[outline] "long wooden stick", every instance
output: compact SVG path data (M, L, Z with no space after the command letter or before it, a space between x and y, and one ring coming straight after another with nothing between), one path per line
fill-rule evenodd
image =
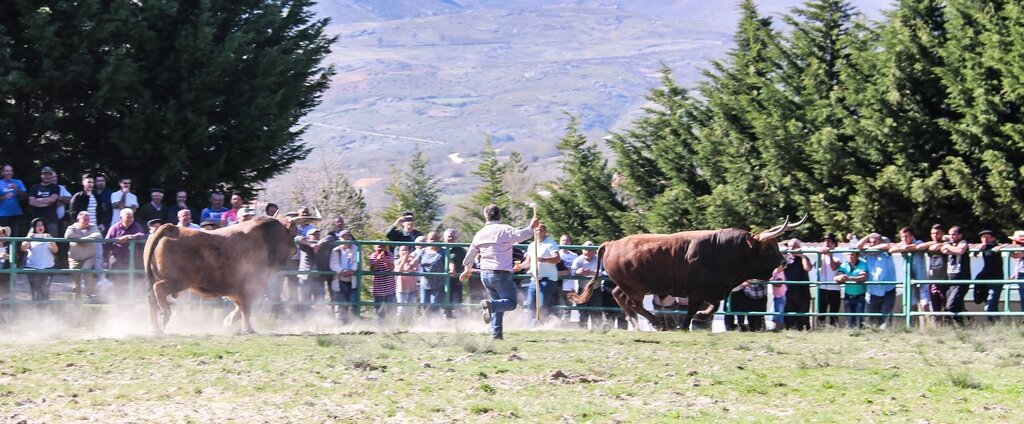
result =
M539 274L540 264L538 254L540 240L539 239L539 224L538 227L534 229L533 262L533 274L535 282L535 289L536 319L539 323L541 319L541 303L540 299L541 295L540 279ZM533 219L537 219L537 205L533 204Z

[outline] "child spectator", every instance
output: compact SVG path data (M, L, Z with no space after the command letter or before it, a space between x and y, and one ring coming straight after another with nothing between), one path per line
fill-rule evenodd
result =
M36 218L31 221L30 230L25 237L39 240L23 241L21 245L21 250L27 253L26 268L34 270L42 270L54 268L55 262L55 255L59 247L55 242L43 240L53 238L47 231L47 222L42 218ZM46 301L50 299L49 292L52 274L48 273L32 273L28 275L32 301Z

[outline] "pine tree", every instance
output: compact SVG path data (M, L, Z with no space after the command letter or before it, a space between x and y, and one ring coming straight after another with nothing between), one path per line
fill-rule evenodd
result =
M521 213L521 202L514 201L508 188L510 183L509 179L522 174L526 169L519 154L513 151L505 162L499 158L491 137L487 136L481 152L480 164L471 174L481 179L481 184L469 200L457 207L462 212L462 217L452 217L451 221L456 225L462 234L472 235L483 226L485 222L483 210L487 205L496 204L503 212L503 221L515 223L519 221Z
M322 212L327 219L336 216L344 217L348 230L357 238L362 238L370 235L370 219L367 209L367 205L362 190L354 188L346 176L339 171L331 169L324 172L322 184L319 188L316 196L317 200L316 204L321 206Z
M550 196L536 195L535 200L537 204L539 217L546 225L551 235L569 234L579 239L609 240L621 237L623 232L616 219L616 214L621 214L625 209L612 189L611 184L612 174L596 145L589 144L586 139L579 131L579 122L577 117L571 116L565 134L559 142L557 147L562 154L562 169L563 177L545 186Z
M392 169L393 180L386 189L386 193L391 197L393 203L383 211L382 215L386 223L392 223L406 211L410 211L414 214L417 224L421 229L429 231L437 220L441 217L443 206L440 201L441 187L441 179L428 171L428 163L421 150L416 149L408 162L408 169L403 171Z

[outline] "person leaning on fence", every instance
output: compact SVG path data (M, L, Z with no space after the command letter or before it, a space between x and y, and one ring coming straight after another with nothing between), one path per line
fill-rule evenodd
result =
M837 242L833 234L825 234L822 239L822 245L819 250L819 260L817 266L818 279L819 283L817 294L817 312L822 313L828 313L835 314L839 313L842 302L841 285L833 283L836 272L842 262L831 251L837 247ZM838 324L839 316L828 316L827 319L821 318L819 322L823 324L826 320L829 325L835 328Z
M598 274L598 260L595 249L583 249L579 255L574 260L570 267L571 275L579 277L589 277L584 279L573 279L574 286L574 290L580 292L588 280ZM579 312L579 326L582 328L587 328L589 319L594 319L593 325L596 327L598 323L597 319L601 316L600 312L582 308ZM574 306L590 307L594 306L600 296L593 296L587 303L577 304ZM581 245L585 247L590 247L594 246L594 241L587 240Z
M785 328L784 317L786 296L787 287L784 283L785 279L784 270L786 263L782 262L773 272L770 281L774 282L771 286L774 313L776 313L772 318L774 325L774 330L778 331Z
M371 294L374 298L377 324L381 325L385 323L385 319L390 313L391 305L396 303L396 280L394 275L378 275L374 274L372 280ZM370 268L372 272L394 272L394 257L384 245L376 244L369 258Z
M983 267L977 275L975 280L999 280L1003 279L1003 259L996 238L991 230L979 231L980 243L971 247L980 252L974 254L982 257ZM976 304L984 304L985 312L999 312L1000 298L1005 285L1001 283L984 283L976 281L974 286L973 299ZM999 318L996 316L988 316L989 322L994 322Z
M10 291L11 274L2 271L12 267L11 265L8 244L9 243L0 239L0 301L6 301ZM7 226L0 226L0 238L10 237L12 228Z
M321 230L313 226L307 230L304 236L296 236L294 240L299 253L298 278L297 276L299 293L298 297L299 301L296 307L297 311L304 314L309 312L312 304L324 301L324 287L323 280L317 275L311 275L307 273L316 271L315 256Z
M355 273L359 266L361 260L359 246L351 243L344 243L332 248L330 258L330 268L335 274L331 284L331 298L334 303L335 318L344 323L348 323L352 315L357 315L357 286L358 282L354 277ZM352 235L348 230L343 230L338 235L340 241L355 241ZM351 305L344 305L338 303L348 303Z
M93 270L96 258L96 243L88 242L71 242L68 253L69 268L75 270ZM103 238L96 226L92 224L89 212L82 210L76 214L76 222L67 228L63 238L69 239L96 240ZM96 295L95 280L95 274L90 273L71 273L74 286L73 293L76 300L80 299L83 295L92 300ZM84 279L84 287L82 283Z
M565 246L572 245L574 240L567 234L562 234L559 239L559 248L558 252L562 265L559 269L559 276L561 280L561 289L556 304L567 307L572 306L572 302L568 298L568 294L575 292L576 280L568 277L572 276L572 263L580 254L565 248ZM570 310L564 309L559 312L560 319L565 322L570 321Z
M911 278L915 280L921 280L928 279L927 259L924 252L916 248L923 242L914 237L913 233L910 227L904 227L899 230L900 241L896 243L891 243L889 250L890 254L900 254L909 253L909 260L905 266L909 266L911 271ZM919 312L928 312L932 311L930 288L929 284L920 284L911 288L913 302L912 306L917 308Z
M440 312L440 304L445 303L445 285L448 279L447 275L438 276L434 275L426 275L420 280L421 288L425 294L425 303L428 305L425 312L432 315ZM445 274L448 270L445 269L445 252L434 245L428 245L421 248L417 256L421 271L427 273L440 273ZM434 243L438 242L438 234L432 230L426 236L426 243Z
M322 232L318 242L315 247L315 269L325 274L315 276L320 285L329 287L328 291L332 293L332 301L334 301L332 283L337 278L331 267L331 256L341 239L340 235L345 229L345 221L343 217L335 215L332 219L332 226L330 230ZM255 210L249 207L241 207L238 212L239 222L245 222L255 217Z
M930 240L917 245L915 250L925 252L927 256L927 275L929 280L947 280L947 256L940 251L945 242L945 231L941 224L934 224L930 230ZM946 305L949 286L941 284L935 284L929 284L929 294L933 311L943 311Z
M451 246L446 248L447 250L449 269L448 268L449 276L448 281L449 287L450 303L455 304L461 304L463 300L464 285L458 277L464 270L464 263L467 252L465 248L460 246ZM445 230L442 236L445 243L454 243L458 242L459 234L457 230L450 228ZM456 318L456 311L450 306L445 308L445 316L450 319Z
M866 262L860 259L858 252L850 252L848 255L848 261L842 264L837 271L834 281L844 285L844 302L845 312L859 314L865 312L865 298L866 288L864 284L868 277L868 270ZM848 327L857 329L861 328L863 320L863 316L849 316L847 319Z
M491 299L481 301L484 321L490 323L492 338L503 339L503 312L514 310L517 305L516 290L512 277L513 260L512 255L513 245L530 238L533 234L533 229L538 227L540 222L536 217L531 220L529 227L517 229L509 225L500 223L501 211L497 205L491 204L484 209L485 226L475 234L463 264L466 268L460 276L461 280L466 281L472 273L472 265L479 257L479 263L482 282Z
M119 214L119 221L109 228L105 237L114 241L105 243L104 248L104 261L108 264L107 268L111 270L128 270L130 263L130 253L134 248L134 260L136 268L141 268L142 264L143 243L138 243L133 247L129 246L133 241L146 239L147 233L134 218L134 211L130 208L121 208ZM115 273L111 275L111 279L116 285L118 290L125 290L130 279L128 273ZM123 291L120 295L126 295Z
M949 280L955 280L968 281L964 284L956 284L951 286L947 294L946 310L954 314L954 323L962 324L964 319L956 314L966 311L964 300L970 285L973 276L971 270L969 254L969 245L963 237L962 229L958 226L952 226L949 231L950 240L939 249L941 253L947 255L947 276Z
M1017 281L1019 296L1019 311L1024 313L1024 251L1018 251L1014 252L1010 252L1010 258L1015 264L1011 269L1011 278L1016 279ZM1011 237L1011 248L1024 248L1024 230L1016 230Z
M740 295L733 298L739 297L743 299L740 306L739 311L746 312L752 314L746 316L748 324L746 327L740 325L740 331L763 331L765 328L765 318L763 314L767 308L767 285L754 281L745 281L739 286L742 287Z
M527 295L524 301L523 306L529 323L534 324L537 318L535 307L539 302L543 316L549 315L552 311L551 307L556 293L561 291L556 264L561 262L558 252L558 246L552 238L548 237L545 224L540 224L537 230L538 238L528 245L526 251L526 257L523 263L513 267L512 272L519 272L523 269L529 267L532 278L527 290ZM538 285L540 290L536 290Z
M809 272L813 269L810 259L800 251L802 245L799 239L794 238L789 241L789 252L785 256L787 263L784 271L787 282L799 282L804 284L787 284L787 290L785 311L806 314L810 309L810 285L806 284L810 279ZM805 316L786 316L784 320L787 329L794 330L810 330L810 318Z
M56 242L45 240L53 237L46 231L47 223L43 218L36 218L31 221L30 230L25 237L33 239L21 242L21 250L27 255L25 267L31 270L45 270L52 269L55 264L55 258L58 248ZM48 272L27 274L30 286L32 301L49 301L49 297L52 274Z
M896 288L895 280L896 280L895 264L888 250L891 246L889 241L876 232L866 236L858 242L857 248L864 250L863 257L868 266L868 281L873 282L886 282L886 284L871 284L867 285L868 300L867 311L871 313L883 314L883 316L871 318L877 327L884 329L888 327L895 304Z

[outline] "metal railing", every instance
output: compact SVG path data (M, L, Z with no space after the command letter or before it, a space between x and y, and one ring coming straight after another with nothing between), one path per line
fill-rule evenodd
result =
M837 284L829 281L759 281L752 284L766 284L807 285L815 289L811 297L809 312L746 312L732 311L728 299L719 314L746 316L849 317L854 316L867 317L903 318L906 326L911 327L913 317L922 316L1024 316L1024 312L1011 311L1012 298L1016 292L1011 285L1024 283L1012 278L1013 260L1009 257L1012 252L1024 252L1024 248L1004 248L1001 252L1003 263L1003 280L929 280L912 278L913 257L916 253L899 253L891 256L902 256L905 264L902 277L891 281L867 281L856 284L870 285L895 284L902 296L901 307L891 313L823 313L816 310L817 288L823 284ZM139 281L145 282L145 274L136 258L136 252L142 248L146 240L132 240L127 242L128 256L127 269L34 269L18 267L18 259L24 253L18 248L23 241L40 241L40 238L9 237L0 238L0 242L6 243L10 266L0 270L0 275L9 275L7 298L3 301L13 312L19 304L54 303L58 304L81 303L81 296L66 300L51 300L46 302L19 300L16 295L17 275L39 273L62 274L127 274L127 298L112 303L139 303L145 300L139 297ZM450 269L449 249L453 247L468 247L469 243L444 243L377 241L335 241L326 247L331 248L343 244L354 244L361 253L352 277L356 283L356 302L346 302L333 299L326 304L357 307L379 305L375 302L363 301L364 279L377 275L404 276L449 277L444 284L445 301L441 303L409 302L401 304L406 306L446 308L462 308L478 306L472 303L452 303L452 275L447 272L373 272L368 269L368 247L379 245L392 247L403 246L419 247L434 246L442 248L445 271ZM978 284L1004 284L1000 302L1002 311L975 312L921 311L914 310L913 298L917 287L924 284L947 285ZM573 305L548 306L557 310L569 310L613 312L622 310L616 306L608 307ZM334 276L332 271L305 271L281 270L279 276ZM46 242L67 243L114 243L113 239L82 239L48 238ZM811 273L817 272L824 254L816 250L791 251L816 255L816 262ZM685 310L662 310L654 312L659 315L686 314ZM599 246L560 246L572 250L596 250ZM841 254L853 252L866 253L853 249L833 249L829 254ZM531 273L514 274L515 279L533 278ZM590 280L588 276L564 276L563 279ZM770 302L771 293L767 291L765 302ZM272 300L268 303L298 303ZM515 245L525 250L526 245Z

